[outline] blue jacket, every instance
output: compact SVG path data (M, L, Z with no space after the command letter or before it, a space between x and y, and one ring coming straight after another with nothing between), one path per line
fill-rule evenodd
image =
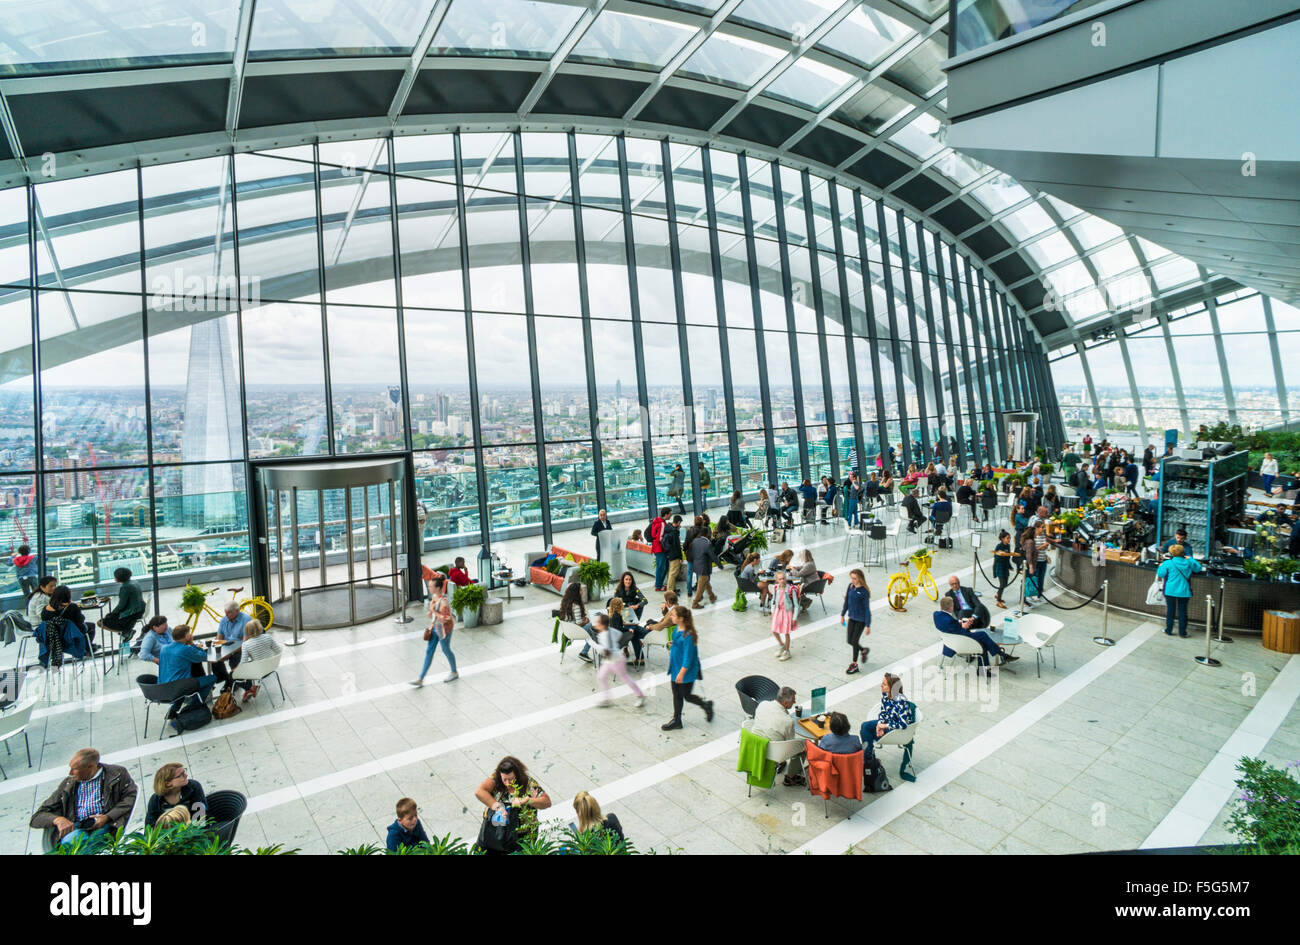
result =
M869 591L867 587L857 587L850 585L846 592L845 598L841 613L842 618L847 615L850 620L858 621L868 626L870 625L871 617Z
M191 677L191 665L205 663L206 655L204 650L194 645L174 640L162 648L159 657L158 683L163 684Z
M428 837L421 822L417 820L416 827L412 830L405 829L399 821L394 821L388 828L386 845L388 850L395 852L402 846L414 846L420 843L428 843Z
M843 736L828 732L819 739L817 746L826 751L837 754L852 754L862 750L863 746L858 736L851 735Z
M805 501L815 502L817 498L817 490L816 486L810 485L804 486L802 485L798 487L798 492L802 495Z
M679 670L685 667L686 671L682 679L682 683L694 683L699 677L700 664L697 644L690 634L682 632L677 632L673 636L670 652L669 678L670 682L676 682Z
M836 485L832 483L828 488L825 494L823 501L828 505L832 504L838 491Z
M1162 563L1157 570L1157 578L1164 578L1166 582L1164 591L1165 597L1184 598L1190 598L1192 594L1190 583L1190 578L1192 574L1203 571L1201 564L1193 558L1183 557L1172 558Z

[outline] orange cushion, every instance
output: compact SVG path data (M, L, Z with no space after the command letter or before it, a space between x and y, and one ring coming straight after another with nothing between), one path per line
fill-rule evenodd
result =
M652 546L649 544L628 540L625 546L629 549L637 550L648 554L652 553Z

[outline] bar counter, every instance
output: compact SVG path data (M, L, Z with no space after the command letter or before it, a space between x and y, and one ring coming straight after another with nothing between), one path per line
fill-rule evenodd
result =
M1189 632L1204 627L1206 616L1206 594L1212 595L1216 608L1224 606L1224 629L1261 633L1265 610L1300 611L1300 584L1215 575L1202 572L1192 577L1192 597L1188 604ZM1091 554L1053 543L1057 553L1055 582L1088 598L1101 587L1102 580L1109 580L1109 602L1111 606L1164 619L1165 605L1147 605L1146 594L1157 573L1155 566L1108 560L1101 566L1094 565Z

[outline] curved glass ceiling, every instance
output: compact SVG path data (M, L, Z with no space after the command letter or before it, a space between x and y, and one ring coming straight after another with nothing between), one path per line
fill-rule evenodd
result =
M1075 335L1078 322L1096 317L1104 282L1138 275L1148 300L1204 281L1195 265L1135 239L1063 202L1027 189L1006 175L951 150L945 143L947 4L944 0L600 0L384 0L166 0L8 0L0 5L0 78L134 69L172 67L225 63L254 75L269 60L314 61L331 57L374 57L377 69L403 70L417 50L427 49L425 66L450 59L521 60L514 68L532 70L533 93L516 118L523 124L555 75L573 68L653 82L650 92L700 79L737 102L704 131L718 136L750 102L793 117L795 130L777 150L782 156L815 131L830 130L863 145L835 168L843 172L871 151L911 169L885 188L891 191L921 176L956 194L931 201L910 192L903 197L924 212L960 198L981 220L956 235L960 240L984 230L1013 246L991 261L1018 251L1032 274L1008 285L1012 291L1033 281L1054 290L1046 303L1060 314L1045 321L1047 335ZM647 103L639 101L623 117L630 126ZM247 30L246 61L239 56L241 30Z

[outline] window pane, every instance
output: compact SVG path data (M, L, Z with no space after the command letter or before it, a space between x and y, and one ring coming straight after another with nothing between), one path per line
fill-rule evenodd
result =
M331 305L327 309L330 355L331 391L337 453L347 453L399 450L405 447L405 427L401 407L402 395L396 314L395 310Z
M416 476L415 483L417 499L426 509L426 519L423 532L427 546L428 540L449 536L467 537L479 533L478 495L473 452L467 448L416 452L413 458Z
M244 310L243 323L249 444L251 456L310 455L328 453L321 312L317 304L270 303Z

